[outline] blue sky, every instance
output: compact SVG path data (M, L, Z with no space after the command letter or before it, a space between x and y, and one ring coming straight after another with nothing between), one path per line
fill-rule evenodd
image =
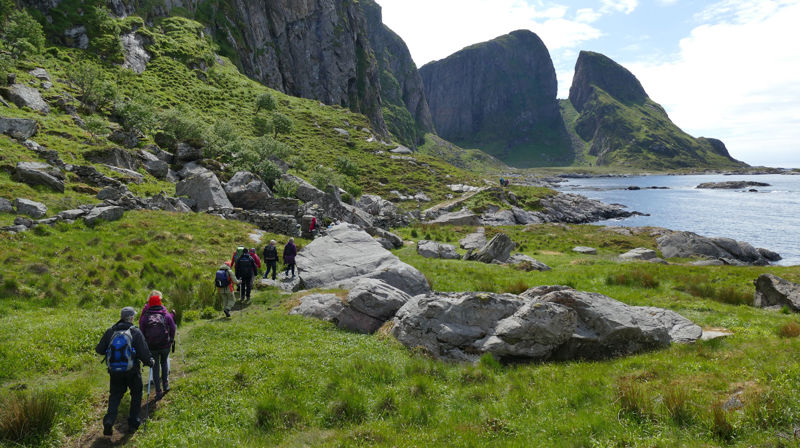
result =
M466 46L491 39L517 29L529 29L540 36L549 49L559 80L559 99L567 96L579 50L590 50L605 54L629 69L637 76L652 99L662 104L676 124L694 136L714 137L723 140L734 157L754 165L800 167L800 0L722 0L716 1L650 0L547 1L543 0L376 0L383 8L384 22L405 40L417 65L444 58Z

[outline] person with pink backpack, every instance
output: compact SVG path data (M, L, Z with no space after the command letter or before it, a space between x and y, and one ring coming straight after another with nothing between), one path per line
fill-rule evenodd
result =
M155 399L160 400L170 389L168 377L169 373L169 355L174 343L176 330L175 317L175 311L168 312L162 303L163 297L161 291L153 290L150 295L148 302L143 309L139 319L139 327L143 333L149 349L155 361L152 378L156 393Z

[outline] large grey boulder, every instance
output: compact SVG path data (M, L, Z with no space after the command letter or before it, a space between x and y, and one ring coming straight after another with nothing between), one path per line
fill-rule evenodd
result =
M193 146L182 142L177 144L175 153L175 157L177 161L187 162L199 160L203 158L203 153L202 148L198 148Z
M125 210L119 206L107 206L105 207L95 207L83 218L85 223L90 226L102 221L109 222L118 220L122 218Z
M493 208L485 212L481 216L481 224L489 226L510 226L517 225L516 217L513 211L508 209L497 209Z
M12 213L14 212L13 205L9 200L4 198L0 198L0 213Z
M19 162L16 167L14 174L14 178L19 181L31 186L38 185L44 185L55 191L63 193L65 188L64 185L64 177L61 171L49 164L36 162Z
M334 287L345 284L350 285L362 278L376 278L410 295L414 295L428 292L430 288L423 274L416 269L401 261L394 255L385 249L366 232L357 226L350 224L339 224L329 229L327 235L316 239L301 250L296 259L301 285L306 289L326 287Z
M31 119L16 118L0 117L0 133L8 135L16 139L25 140L35 135L38 129L38 125L36 121Z
M363 194L354 205L374 217L374 226L386 229L397 227L404 226L411 222L413 218L411 214L403 211L393 203L376 195Z
M14 203L17 213L29 216L35 219L41 218L47 214L47 208L44 204L26 199L22 198L17 198Z
M515 243L505 234L501 233L496 235L485 245L476 251L468 253L463 259L468 260L479 261L485 263L491 263L495 260L502 263L508 261L511 251L516 247Z
M361 279L352 288L344 301L344 307L336 320L339 328L362 333L372 333L379 329L387 320L391 319L400 308L411 299L409 295L379 280L373 279Z
M300 177L289 174L283 174L280 178L284 181L293 183L297 185L297 189L295 197L305 202L315 202L321 200L325 195L325 193L312 185Z
M365 230L372 236L378 239L379 243L388 250L401 248L405 245L403 239L399 236L393 233L378 227L370 227Z
M212 173L211 171L199 163L197 162L189 162L184 164L180 171L176 172L179 178L184 179L195 175L208 173Z
M552 269L549 266L531 257L524 254L515 254L507 260L507 264L511 265L517 269L522 270L527 272L534 271L548 271Z
M233 208L233 207L217 177L213 172L209 171L191 176L180 181L176 186L176 195L181 196L187 196L196 202L196 211L203 211L209 209L216 209Z
M417 253L426 258L453 259L460 259L461 257L457 252L455 247L453 245L440 243L428 240L421 240L417 242Z
M476 232L469 234L460 240L459 244L461 248L467 250L471 250L478 249L486 245L487 241L485 233L485 228L481 227L477 229L476 228Z
M557 303L574 310L578 316L577 328L569 341L562 345L554 355L557 359L602 359L668 347L675 333L676 342L690 342L692 332L699 338L702 333L701 329L675 312L649 307L637 307L628 305L601 294L585 292L568 289L562 289L550 292L535 299L539 302Z
M800 312L800 284L794 283L771 274L761 274L754 282L756 289L754 297L754 306L759 307L786 307L795 312Z
M435 224L452 225L473 226L477 226L481 224L481 218L477 215L467 210L461 210L463 211L452 212L443 214L428 223Z
M290 311L289 314L294 315L299 315L316 318L325 321L336 323L338 317L341 313L344 307L343 303L341 298L334 294L310 294L301 298L301 303Z
M50 112L50 108L46 102L43 99L38 89L22 84L12 84L5 92L5 97L19 107L27 107L37 112L46 114Z
M598 251L594 248L586 246L577 246L573 248L573 252L586 255L596 255Z
M653 250L645 248L636 248L620 255L619 258L625 260L649 260L654 259L658 257L657 253Z
M228 198L234 206L249 210L264 209L264 204L266 200L273 197L272 193L265 183L256 175L252 173L244 171L240 171L235 174L224 187Z
M136 157L130 152L121 148L111 148L109 149L104 149L91 151L85 154L84 157L91 162L109 165L114 167L121 168L128 170L137 170L140 164Z
M710 238L701 236L691 232L674 232L657 238L658 247L665 258L679 257L684 258L699 256L723 260L726 264L742 264L765 265L774 260L768 259L757 249L748 243L738 241L728 238Z
M577 322L575 312L561 305L551 304L535 304L510 294L478 293L477 292L420 295L413 298L398 311L393 322L392 334L403 344L411 348L422 347L435 357L446 360L475 362L485 353L491 353L499 358L514 358L547 359L556 348L570 339Z

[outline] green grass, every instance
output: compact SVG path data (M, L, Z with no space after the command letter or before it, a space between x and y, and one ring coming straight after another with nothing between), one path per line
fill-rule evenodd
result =
M752 293L752 279L767 271L797 282L800 278L797 267L706 267L616 262L616 256L631 247L654 247L651 237L618 235L593 226L542 225L486 230L507 232L523 251L553 267L553 271L525 273L503 266L419 257L412 246L395 251L403 260L422 270L438 291L489 290L518 292L529 286L559 283L604 294L634 305L655 305L675 310L704 327L725 327L734 333L728 338L607 361L501 365L487 356L475 365L441 363L406 349L389 336L349 334L328 323L286 314L291 298L268 289L255 291L253 305L227 320L216 317L186 321L180 327L181 349L173 357L173 391L158 405L146 430L133 437L134 446L154 447L166 444L213 446L497 446L718 446L764 446L778 431L789 433L800 417L800 366L794 361L800 338L779 336L779 329L797 321L796 317L683 293L687 283L702 277L708 282ZM34 446L65 444L99 425L108 377L92 351L103 330L116 320L122 304L142 305L151 286L164 290L168 305L177 298L170 288L200 289L211 284L210 273L249 232L249 226L202 215L138 212L91 230L78 227L54 229L52 234L5 237L3 284L18 293L0 296L0 391L5 397L15 388L35 386L57 398L58 410L52 428ZM475 229L467 227L421 226L396 230L407 238L412 233L452 243ZM646 288L607 282L608 277L621 274L658 281ZM742 389L745 408L740 412L717 409L718 404ZM92 269L104 280L97 299L88 300L93 287L69 284L86 282ZM105 285L120 263L129 273L129 286ZM582 256L569 251L578 244L598 247L598 256ZM33 272L47 270L54 292ZM80 258L63 249L81 244ZM181 269L168 273L177 258ZM26 253L44 254L32 260Z

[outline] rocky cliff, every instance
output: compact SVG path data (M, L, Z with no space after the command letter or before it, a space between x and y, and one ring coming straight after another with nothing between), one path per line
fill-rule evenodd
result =
M557 85L556 75L548 50L538 36L528 30L518 30L490 41L468 47L442 60L429 63L420 69L434 124L439 135L464 147L481 149L512 165L523 167L542 165L567 165L571 163L573 155L556 99Z
M378 64L384 117L391 132L407 144L416 145L422 144L426 133L434 132L433 122L424 91L421 77L405 43L397 34L383 24L381 7L372 0L362 0L360 4L366 15L368 38Z
M697 168L704 167L714 168L746 166L730 156L724 144L717 139L695 138L685 133L671 121L663 107L651 100L638 80L631 72L602 54L582 50L577 61L573 81L568 99L578 115L574 123L574 131L588 148L588 155L599 165L615 165L649 169Z

